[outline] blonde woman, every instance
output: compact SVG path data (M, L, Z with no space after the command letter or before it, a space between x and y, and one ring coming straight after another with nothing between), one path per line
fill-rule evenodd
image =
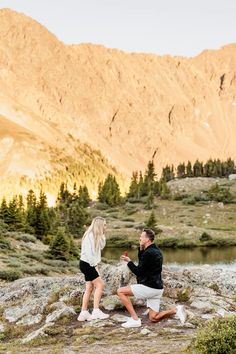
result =
M97 268L98 263L101 261L101 250L105 247L106 241L104 233L106 229L106 220L101 217L95 217L87 230L84 235L82 239L81 251L80 264L80 271L84 274L86 283L85 286L85 292L83 296L82 307L81 313L78 317L78 321L87 321L95 319L106 319L110 316L99 309L99 305L103 291L104 287L104 283L98 273ZM94 307L91 315L89 312L88 309L89 300L91 296L94 289Z

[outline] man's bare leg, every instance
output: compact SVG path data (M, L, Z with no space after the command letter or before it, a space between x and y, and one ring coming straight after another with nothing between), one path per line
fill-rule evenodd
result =
M175 315L176 313L176 308L172 308L172 309L164 311L158 312L155 311L151 309L149 309L149 319L153 322L158 322L165 318L167 318Z
M129 297L129 296L133 296L133 294L130 286L126 286L128 287L123 287L118 289L117 291L117 295L118 295L121 301L126 308L128 312L129 312L131 316L134 320L138 320L138 317L136 313Z

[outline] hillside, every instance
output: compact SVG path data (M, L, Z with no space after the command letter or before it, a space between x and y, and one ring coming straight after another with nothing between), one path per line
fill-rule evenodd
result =
M143 170L152 157L158 169L169 163L176 165L182 161L201 159L205 162L209 157L224 159L230 157L236 160L236 142L233 135L236 129L236 44L226 46L216 51L205 51L195 58L176 57L137 53L128 53L91 44L65 45L45 28L31 18L8 9L1 9L0 14L0 166L1 183L0 195L22 192L33 186L45 186L48 193L55 197L55 191L62 180L67 178L71 186L75 180L80 183L86 182L95 195L98 182L104 179L108 172L116 173L123 188L127 187L128 180L134 170ZM93 158L100 161L94 164Z

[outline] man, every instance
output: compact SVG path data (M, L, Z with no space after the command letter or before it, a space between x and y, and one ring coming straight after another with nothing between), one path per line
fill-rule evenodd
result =
M160 300L163 293L163 285L161 273L162 271L163 256L159 248L154 243L155 233L150 229L144 229L140 236L140 248L138 254L139 262L137 266L132 262L128 256L124 255L121 256L121 260L126 261L129 268L137 277L137 284L119 288L117 292L120 299L130 314L131 316L128 321L122 324L123 328L140 327L141 325L141 320L137 315L131 302L129 296L134 296L138 299L143 299L147 300L147 306L149 309L149 319L153 322L157 322L164 318L172 316L176 314L178 316L182 323L184 323L186 319L186 314L183 306L178 306L169 310L159 312Z

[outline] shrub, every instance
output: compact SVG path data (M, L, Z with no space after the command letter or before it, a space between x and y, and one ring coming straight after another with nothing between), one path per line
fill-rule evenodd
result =
M203 241L207 241L212 240L212 238L208 233L204 232L203 232L199 239L199 240L205 242Z
M5 270L0 270L0 279L9 281L13 281L22 277L22 273L18 271L7 269Z
M110 247L123 248L130 248L132 246L132 242L128 240L128 237L126 236L115 236L115 235L107 239L106 247Z
M39 274L48 275L50 271L50 269L48 267L39 265L34 265L36 266L27 266L29 267L25 266L21 267L22 272L26 274L32 275Z
M186 302L190 299L191 293L191 289L189 288L188 288L181 290L179 288L177 295L177 297L178 301L182 302Z
M180 192L175 192L172 197L173 200L178 201L188 198L188 194L184 193L181 194Z
M36 243L37 240L35 236L28 234L24 233L21 233L17 234L13 237L17 240L20 240L27 243L29 242Z
M5 223L3 219L0 219L0 234L3 235L7 232L9 228L7 224Z
M216 292L220 292L220 290L218 284L214 283L210 285L209 284L209 288L215 291Z
M0 249L6 249L11 250L12 246L11 248L11 244L10 241L4 238L0 238Z
M122 221L133 222L134 222L136 221L132 218L131 218L126 217L122 219Z
M212 320L207 323L208 324L198 331L196 339L193 342L193 346L197 353L204 354L232 354L236 352L236 315L231 317L226 317Z
M196 204L196 201L194 196L190 196L186 198L185 198L182 200L183 204L188 205L192 205Z

